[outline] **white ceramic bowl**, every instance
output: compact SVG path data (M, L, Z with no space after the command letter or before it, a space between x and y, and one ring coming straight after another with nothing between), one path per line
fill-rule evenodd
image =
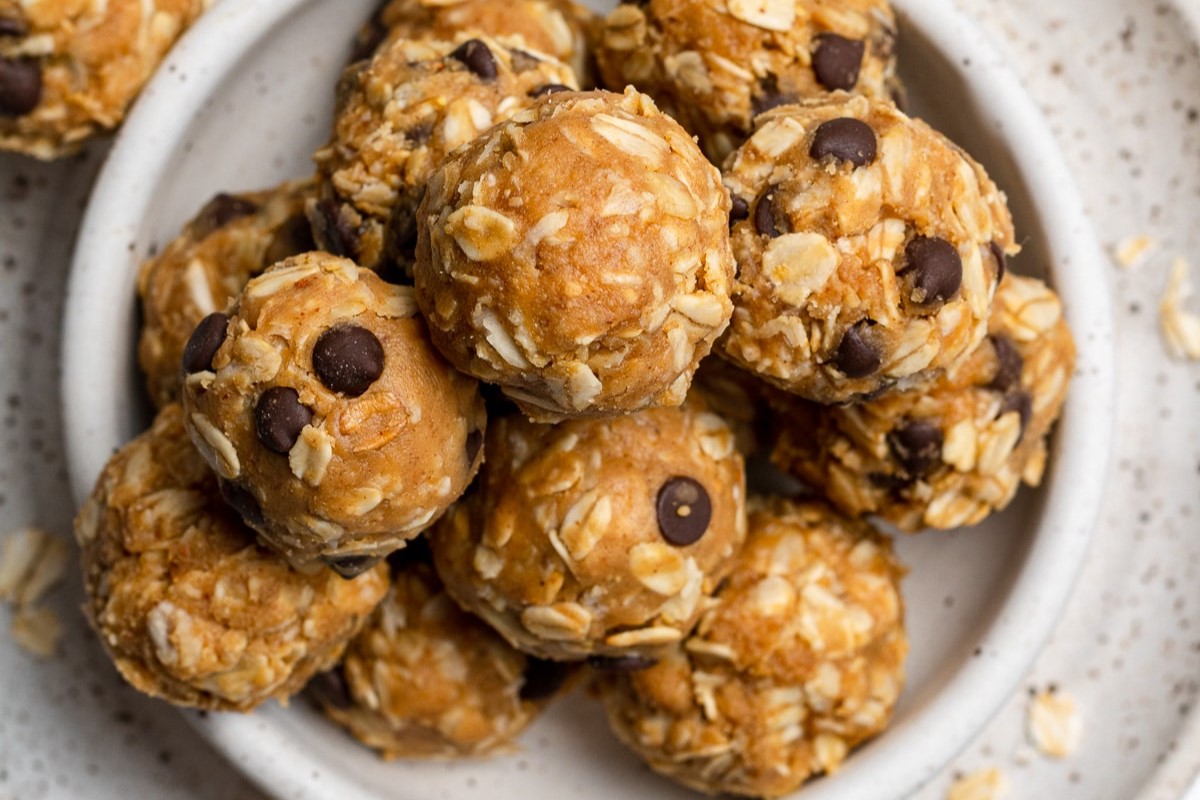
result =
M1105 282L1095 275L1102 259L1056 147L1040 114L983 36L946 0L894 0L902 16L901 71L911 90L914 109L977 156L1009 195L1025 251L1012 265L1018 271L1046 274L1062 295L1079 345L1079 366L1043 488L1023 493L1011 509L971 531L903 538L898 545L912 571L905 584L912 644L908 684L891 730L855 754L836 778L816 782L804 790L805 800L895 798L909 794L950 760L1000 707L1039 651L1070 592L1090 539L1106 472L1112 427L1111 315ZM349 50L350 35L377 0L275 0L219 3L176 48L127 121L95 189L77 247L65 314L63 391L66 440L76 501L83 499L111 451L144 428L148 421L135 361L135 273L140 260L165 241L216 191L256 188L310 172L309 155L326 137L334 80ZM689 797L689 793L652 774L608 736L603 715L594 702L577 696L556 706L524 737L522 754L486 762L384 764L300 702L286 710L272 704L251 715L187 715L215 746L269 792L281 797L345 799L461 797L476 788L490 798Z

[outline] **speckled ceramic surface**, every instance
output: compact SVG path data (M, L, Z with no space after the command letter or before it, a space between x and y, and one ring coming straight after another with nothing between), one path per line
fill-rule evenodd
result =
M1195 571L1200 560L1196 501L1200 494L1200 368L1167 360L1157 332L1157 306L1170 256L1195 251L1200 192L1197 145L1200 69L1186 18L1166 4L1155 7L1126 0L1077 3L1036 4L1022 0L1001 4L972 0L962 5L988 29L1048 116L1106 245L1130 234L1151 233L1159 245L1143 265L1125 271L1105 262L1078 266L1115 291L1121 376L1118 454L1083 581L1054 640L1025 680L1026 686L1056 684L1078 700L1085 725L1080 750L1061 762L1029 755L1023 731L1026 693L1016 692L999 718L918 797L941 798L954 772L998 765L1007 774L1012 797L1060 796L1088 798L1179 797L1200 761L1195 733L1188 733L1200 669L1200 621ZM256 795L167 709L121 687L77 614L78 589L70 584L54 595L54 605L67 623L62 658L37 664L4 641L0 650L0 797L247 797ZM70 512L55 412L57 331L69 238L100 153L51 168L0 158L0 364L4 367L5 447L0 450L0 531L33 521L66 533ZM960 609L966 598L947 587L942 605ZM471 796L466 780L452 796Z

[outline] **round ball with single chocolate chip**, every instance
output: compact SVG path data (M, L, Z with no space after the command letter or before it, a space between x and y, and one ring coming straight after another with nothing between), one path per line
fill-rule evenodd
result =
M708 602L694 632L685 641L668 649L656 664L635 671L604 671L596 683L616 735L653 769L678 782L710 795L772 798L789 795L811 777L837 771L854 747L885 730L903 685L908 646L900 584L904 571L887 539L862 522L845 518L823 503L751 499L746 545L727 579Z
M162 408L150 429L113 454L74 523L85 576L85 610L98 637L124 679L139 691L177 705L224 711L248 711L270 699L285 701L300 691L314 674L332 667L388 590L388 571L382 565L349 581L326 568L294 570L282 556L258 544L255 534L222 499L249 509L235 484L219 483L188 438L181 406L177 402Z
M606 420L586 419L543 426L518 415L493 418L487 434L487 460L476 485L429 534L435 563L451 595L465 608L484 619L517 648L541 658L567 660L600 657L634 663L652 661L665 646L679 642L691 628L707 597L727 572L744 538L744 467L727 424L698 400L691 399L681 408L647 410Z
M647 93L695 135L710 158L719 163L751 133L754 117L773 108L835 91L844 91L889 99L900 85L895 75L896 20L889 0L785 0L767 3L745 0L715 3L704 0L651 0L621 4L608 15L598 35L596 53L603 82L611 90L631 84Z
M517 651L480 620L461 610L444 590L432 566L425 560L394 565L391 590L357 637L351 643L341 665L325 679L314 682L309 689L329 717L386 758L448 758L485 756L511 750L515 739L567 685L572 665L535 659Z
M645 96L631 89L624 92L555 93L451 155L432 178L419 212L415 289L436 345L458 369L498 386L532 418L548 422L568 417L603 416L655 406L677 406L684 400L696 367L728 323L734 262L729 247L730 200L720 183L720 174L705 158L689 135Z
M410 268L416 241L413 217L430 177L447 154L537 101L536 92L551 84L579 88L571 68L549 56L524 52L519 41L464 34L439 40L395 38L385 43L370 60L348 66L339 85L332 140L315 154L320 181L320 200L312 205L309 213L321 248L369 268L396 267L403 274Z
M146 376L147 388L156 408L178 401L182 383L188 374L210 369L212 356L224 339L225 325L217 321L248 280L272 264L287 257L316 249L304 211L306 201L315 194L312 179L285 183L273 189L239 194L220 193L207 202L182 231L142 266L137 283L143 317L138 347L139 364Z
M482 461L481 442L487 419L477 383L448 365L432 346L409 287L392 286L346 259L317 252L288 258L248 282L231 307L221 340L205 362L186 376L183 394L189 431L203 456L218 474L225 498L268 543L298 564L318 559L348 578L364 572L433 523L467 487Z
M943 529L975 524L1010 503L1021 484L1036 486L1041 482L1047 456L1046 437L1061 409L1074 366L1075 348L1057 296L1041 282L1009 273L997 289L988 335L966 359L925 387L888 393L852 406L821 406L778 392L768 394L768 403L776 409L777 436L772 455L774 462L819 491L844 512L853 515L877 514L907 532L929 527Z
M738 268L732 323L717 348L721 355L780 388L817 403L851 403L887 392L923 387L963 361L984 339L1002 264L995 253L1018 252L1006 198L976 161L921 121L907 117L889 102L840 93L773 110L759 117L755 133L728 159L723 178L732 195L745 201L752 213L733 224L731 237Z

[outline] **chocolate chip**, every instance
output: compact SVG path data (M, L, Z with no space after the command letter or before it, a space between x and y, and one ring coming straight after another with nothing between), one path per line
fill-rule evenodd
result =
M359 397L382 375L384 364L384 350L378 339L371 331L357 325L347 324L332 328L321 335L313 348L312 359L313 368L320 382L331 390L350 397Z
M320 248L334 255L352 258L355 254L357 239L357 234L354 227L341 212L339 204L330 198L310 204L308 213L312 235Z
M949 242L941 238L917 236L910 241L905 250L906 264L899 274L905 278L908 285L908 299L917 305L926 306L945 302L958 292L962 282L962 261L955 247Z
M639 671L655 666L658 662L656 658L635 654L630 654L619 656L605 656L595 655L587 657L587 664L592 668L598 671L616 673L626 673Z
M741 221L749 217L749 205L746 200L738 196L734 195L731 199L730 222L731 226L737 222Z
M691 545L700 539L706 531L712 516L711 500L707 491L699 482L689 477L675 476L666 481L659 490L656 501L657 521L662 536L670 544L681 547Z
M993 241L989 243L989 248L993 257L997 263L998 267L997 278L998 281L1003 279L1007 271L1007 259L1003 248L1000 243Z
M199 238L205 237L225 226L234 220L255 213L259 207L256 203L234 195L223 193L219 193L208 202L197 216L191 226L193 234Z
M495 59L487 45L479 39L472 39L465 42L447 56L463 63L469 71L485 80L491 80L497 77L497 67Z
M547 84L532 90L529 94L532 98L537 98L561 92L569 92L573 91L570 87L560 84Z
M426 144L432 136L434 129L434 123L431 121L424 121L409 129L404 136L410 145L417 146Z
M474 465L477 457L483 445L484 439L483 433L478 429L473 429L468 434L466 440L466 456L468 465Z
M995 374L987 388L1006 394L1012 388L1020 388L1024 361L1019 351L1010 339L1004 336L991 336L990 340L996 357L997 367Z
M1020 419L1021 439L1032 417L1032 399L1028 392L1021 390L1007 394L1001 405L997 418L1001 417L1008 413L1015 411L1019 414Z
M759 91L754 93L751 98L752 112L753 116L757 116L779 106L797 102L799 98L796 93L783 91L779 89L777 76L773 74L768 74L759 80Z
M776 238L782 233L776 221L774 195L776 187L772 185L761 195L757 202L754 214L754 222L756 231L771 238Z
M910 421L888 434L887 439L891 451L909 476L915 479L925 476L940 463L944 436L940 428L928 422L920 421Z
M225 340L229 318L223 313L215 312L202 319L193 332L185 346L182 361L183 370L187 374L211 370L214 356Z
M522 685L519 691L519 697L522 701L537 702L551 698L559 691L569 674L570 668L568 664L530 657L527 661Z
M816 37L816 46L812 56L812 65L816 79L822 86L831 91L840 90L852 90L857 82L865 49L865 43L861 40L850 39L833 33L825 33Z
M834 365L849 378L860 378L868 376L876 372L882 364L882 356L868 331L873 324L870 320L864 320L848 330L843 336L834 356Z
M259 398L254 411L257 436L267 448L281 454L288 454L295 444L304 428L311 422L313 415L312 410L300 402L298 393L294 388L278 386L267 389Z
M35 59L23 58L0 58L0 116L17 117L33 111L38 105L42 96L42 74L39 62Z
M313 238L311 225L306 217L300 213L289 218L276 229L264 253L263 264L264 268L279 262L288 257L315 250L316 244Z
M265 520L258 500L250 491L239 484L225 479L220 479L218 484L220 494L226 503L238 513L246 524L252 527L262 526Z
M355 578L367 572L377 565L383 558L379 556L360 555L356 556L327 557L322 560L338 575L347 580Z
M838 118L823 123L816 129L810 150L810 156L818 161L829 157L850 163L857 167L867 166L875 160L877 149L876 135L869 125L855 118Z
M26 35L29 31L28 25L23 19L10 16L0 16L0 37L21 37Z
M353 704L345 679L339 667L325 672L320 673L313 678L308 685L308 691L322 704L343 710L351 708Z

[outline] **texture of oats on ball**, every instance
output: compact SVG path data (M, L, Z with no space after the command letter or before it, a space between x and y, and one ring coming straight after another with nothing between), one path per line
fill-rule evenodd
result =
M691 399L682 409L653 409L615 418L572 420L549 426L530 422L517 415L492 420L488 435L488 459L477 484L429 535L435 563L448 591L462 606L488 622L515 647L543 658L576 660L591 656L618 657L650 655L682 639L691 629L708 596L730 568L745 535L743 462L727 424Z
M1018 251L1005 197L976 162L946 138L887 103L842 93L773 110L758 118L755 134L725 163L725 182L732 195L733 247L739 268L730 330L717 347L722 355L784 390L819 403L855 402L887 391L923 387L965 359L985 337L994 293L1008 255Z
M553 94L453 154L433 176L419 214L415 291L436 345L457 368L500 387L529 416L540 421L624 413L652 406L677 406L683 401L697 365L729 322L733 268L728 229L729 199L717 173L684 130L632 88L625 93Z
M572 69L550 56L524 51L511 41L464 33L447 40L394 40L386 44L369 60L349 65L339 82L332 140L314 155L320 179L320 199L309 209L318 243L328 252L348 257L366 268L397 267L403 275L410 268L416 239L414 214L429 180L447 154L534 103L545 93L579 88Z
M35 1L0 0L0 150L11 150L46 160L70 154L91 136L117 128L129 106L173 43L209 4L209 0L110 0L87 3L52 0Z
M251 278L284 258L316 249L304 210L307 200L315 195L315 184L311 179L285 183L271 190L235 194L221 193L212 198L172 241L141 267L138 283L143 322L138 346L139 363L146 376L149 395L157 408L179 400L183 377L181 363L186 343L200 321L212 313L224 311Z
M691 635L647 669L610 673L598 683L616 735L653 769L682 784L707 793L773 798L792 792L813 776L836 772L854 747L885 730L904 682L904 663L908 649L899 581L905 571L893 555L890 542L863 523L842 517L822 503L751 499L746 546Z
M699 138L704 151L718 164L750 134L754 117L773 107L840 90L881 98L902 98L902 90L895 74L896 21L889 1L882 0L651 0L620 5L606 17L597 36L596 55L605 87L618 90L630 84L647 93Z
M188 429L199 450L220 477L223 494L265 541L298 564L319 558L347 576L366 569L432 524L467 487L479 466L486 417L476 381L456 371L432 348L409 287L393 286L347 260L324 253L309 253L283 261L249 282L228 314L215 313L200 323L185 350L184 404Z
M329 669L387 591L388 572L382 565L348 581L325 567L301 572L290 567L282 557L256 543L255 536L222 501L216 479L187 437L180 405L174 403L161 410L151 429L122 448L111 458L75 521L75 533L82 552L86 591L85 612L121 675L140 691L175 704L208 709L247 711L272 698L286 703L317 672Z
M1075 346L1057 295L1041 281L1009 273L998 286L988 336L965 361L926 388L890 393L854 406L821 406L779 393L771 393L779 435L771 455L776 464L812 486L848 515L874 514L911 533L926 527L949 529L976 524L1009 504L1022 484L1039 486L1046 466L1048 434L1061 411L1075 365Z

